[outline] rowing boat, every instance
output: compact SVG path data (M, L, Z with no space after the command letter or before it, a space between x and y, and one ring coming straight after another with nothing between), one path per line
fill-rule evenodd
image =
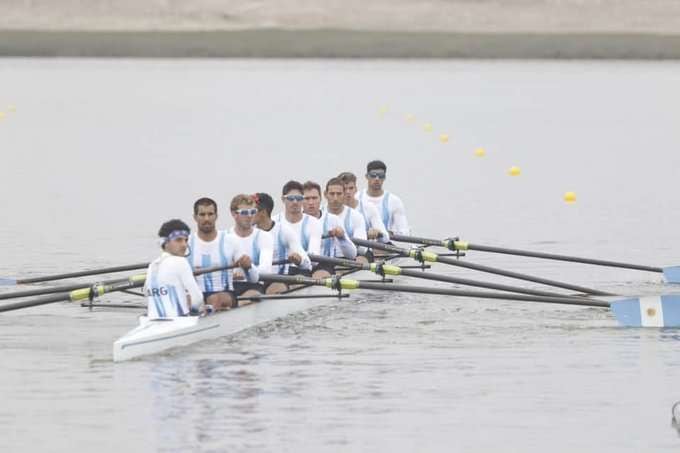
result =
M114 342L113 347L113 360L118 362L158 353L179 347L186 346L202 341L231 335L263 323L271 321L304 310L333 303L340 299L324 297L312 297L316 295L329 295L329 289L312 285L311 287L300 287L290 290L286 294L306 297L281 300L267 299L237 308L202 317L194 316L157 319L150 319L144 315L140 317L138 326ZM352 274L355 279L375 279L376 275L368 271L347 271L343 275ZM393 258L390 262L395 263L404 258Z

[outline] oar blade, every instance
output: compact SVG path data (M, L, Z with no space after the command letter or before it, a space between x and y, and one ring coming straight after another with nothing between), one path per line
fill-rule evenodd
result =
M663 295L659 296L649 296L619 300L611 303L611 309L619 323L624 326L633 327L680 327L680 295Z
M680 266L669 266L663 268L663 275L666 282L671 283L680 283Z
M16 279L12 278L0 277L0 286L15 286L17 283Z

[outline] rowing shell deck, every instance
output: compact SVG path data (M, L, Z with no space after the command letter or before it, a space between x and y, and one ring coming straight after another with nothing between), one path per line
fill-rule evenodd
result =
M289 299L281 300L264 300L238 308L203 317L193 316L151 320L144 316L140 317L140 325L114 342L113 347L113 361L120 362L147 355L155 354L178 347L187 346L205 340L231 335L255 326L301 311L320 306L336 303L339 299L323 298ZM307 295L325 295L334 294L326 287L304 287L286 294ZM352 278L361 279L376 279L376 274L366 271L352 272Z

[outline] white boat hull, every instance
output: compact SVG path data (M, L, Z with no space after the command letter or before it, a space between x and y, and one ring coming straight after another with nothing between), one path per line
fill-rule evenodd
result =
M188 317L168 318L160 320L151 320L144 316L140 317L140 325L114 342L113 347L113 358L115 362L124 361L147 355L155 354L179 347L186 346L205 340L231 335L260 324L321 305L336 303L342 299L326 298L307 298L303 299L265 300L235 309L204 317ZM329 289L321 287L309 287L294 292L295 295L332 294ZM367 270L351 274L352 279L375 279L379 277Z

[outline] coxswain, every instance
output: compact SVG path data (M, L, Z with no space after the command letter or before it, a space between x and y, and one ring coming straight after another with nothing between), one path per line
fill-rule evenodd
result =
M160 257L153 261L148 267L144 291L147 297L148 305L147 315L150 319L169 318L187 316L193 313L197 314L206 312L203 295L195 279L191 268L185 257L188 247L187 240L190 234L190 229L182 220L174 219L163 224L158 233L160 246L163 251Z
M255 201L251 195L239 194L232 199L230 205L231 212L235 225L230 231L238 243L239 253L250 257L253 267L257 269L257 273L272 273L273 241L271 234L254 226L254 218L258 211ZM237 296L251 297L265 293L263 283L247 281L241 271L237 270L234 273L234 290Z
M239 253L239 244L234 236L225 231L219 231L215 228L218 217L217 203L209 198L200 198L193 205L194 219L197 225L197 232L191 234L189 238L189 254L187 258L192 269L196 270L220 265L224 266L233 265L241 268L248 281L257 283L259 276L257 270L252 264L249 256ZM217 310L227 309L237 306L237 301L233 285L233 273L231 269L200 275L197 280L207 303L211 305Z
M399 197L392 193L385 191L383 187L386 177L386 167L385 163L379 160L375 160L368 163L366 172L367 188L360 192L357 198L360 202L365 204L369 203L375 206L378 210L384 224L388 231L404 235L410 234L410 230L403 203Z

